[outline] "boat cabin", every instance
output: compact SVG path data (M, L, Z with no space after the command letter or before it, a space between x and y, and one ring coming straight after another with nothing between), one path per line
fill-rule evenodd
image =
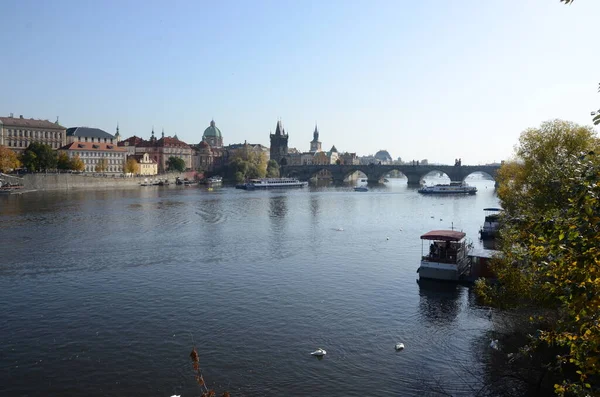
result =
M421 236L421 240L426 240L430 241L427 253L423 252L423 248L422 246L423 260L441 263L456 263L466 256L466 252L465 233L451 230L433 230Z

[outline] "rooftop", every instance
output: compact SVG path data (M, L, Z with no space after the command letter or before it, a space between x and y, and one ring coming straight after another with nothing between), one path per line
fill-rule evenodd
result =
M451 241L458 241L464 238L466 234L462 232L451 230L433 230L426 233L419 238L426 240Z
M97 128L83 127L72 127L67 129L66 134L68 136L82 137L95 138L99 138L114 139L114 136L102 130Z
M63 130L66 128L55 122L51 122L47 120L37 120L32 118L28 119L24 118L21 115L19 118L11 117L0 117L0 124L3 124L8 127L24 127L35 128L58 129Z

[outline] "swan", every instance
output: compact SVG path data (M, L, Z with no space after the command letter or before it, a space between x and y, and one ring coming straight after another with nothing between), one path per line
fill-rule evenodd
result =
M400 351L398 350L403 350L404 348L405 347L403 343L396 343L395 348L395 350Z
M321 348L319 348L315 351L310 353L311 355L321 357L325 355L326 355L326 351Z

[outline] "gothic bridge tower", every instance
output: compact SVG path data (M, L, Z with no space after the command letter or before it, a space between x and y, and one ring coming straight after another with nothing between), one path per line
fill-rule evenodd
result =
M280 165L287 165L288 145L288 139L289 137L285 131L282 126L281 121L277 122L276 130L274 134L270 134L270 159L274 160Z

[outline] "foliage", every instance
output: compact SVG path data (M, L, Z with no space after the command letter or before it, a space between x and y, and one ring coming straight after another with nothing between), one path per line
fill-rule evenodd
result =
M80 172L85 170L85 165L78 154L76 154L76 155L72 157L71 162L70 168L75 171L80 171Z
M267 162L266 176L270 178L276 178L280 176L280 169L279 165L276 161L271 159Z
M56 154L49 145L37 142L32 142L21 155L21 161L24 167L25 167L30 171L39 171L51 169L56 169L57 165L57 156Z
M477 290L490 303L500 306L534 307L538 314L531 317L531 321L539 324L538 330L525 347L542 355L549 350L556 349L556 354L548 355L544 364L557 380L554 391L558 394L588 395L600 393L599 377L600 370L600 246L600 156L595 154L599 145L592 129L557 120L544 123L539 129L529 129L522 134L515 161L503 164L498 175L501 188L497 191L505 211L501 246L503 257L493 262L493 269L499 282L493 285L478 282Z
M95 172L97 172L99 173L107 171L108 167L108 163L107 159L103 158L99 160L95 167Z
M8 148L4 146L0 146L0 172L7 172L15 168L19 168L21 164L15 152Z
M232 159L226 167L224 173L227 179L234 180L237 182L241 182L247 179L256 178L264 178L267 174L267 163L266 156L263 152L257 153L250 149L248 144L244 146L244 147L233 154Z
M186 168L185 161L181 158L174 156L170 156L167 161L166 164L168 172L169 171L176 171L181 172L185 171Z
M58 154L57 163L57 168L60 170L67 170L71 169L72 164L66 152L61 152Z
M124 173L131 174L138 174L140 171L140 166L138 162L133 158L128 158L126 162L123 167L123 169Z
M203 377L201 369L199 365L199 356L195 347L195 345L190 354L190 359L192 360L193 368L195 379L202 391L201 397L216 397L216 392L212 389L209 390ZM224 392L221 397L230 397L230 394L228 392Z

